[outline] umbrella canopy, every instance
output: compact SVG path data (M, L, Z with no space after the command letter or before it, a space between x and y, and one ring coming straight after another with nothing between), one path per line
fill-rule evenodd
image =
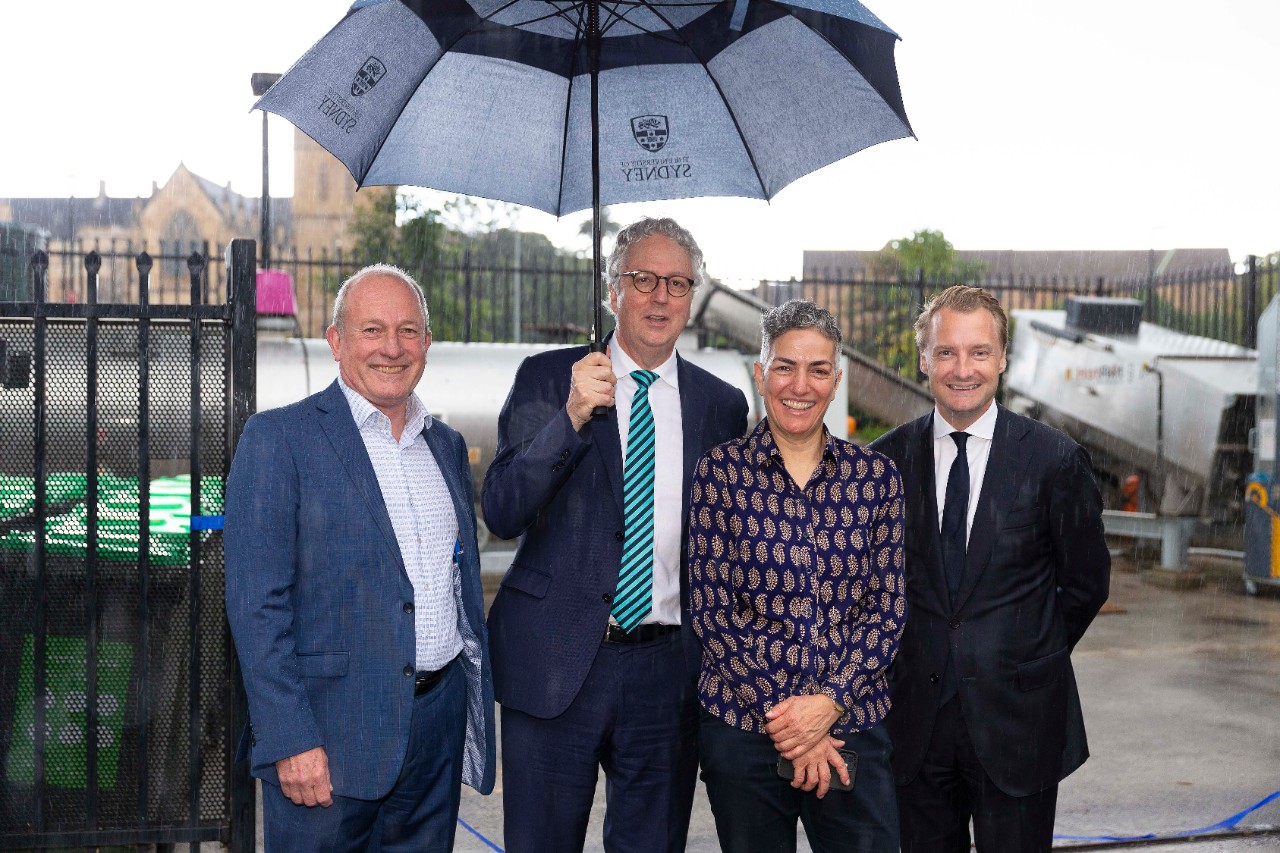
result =
M413 185L519 203L557 215L593 208L594 342L600 348L602 289L600 263L601 204L712 196L770 198L793 180L873 144L910 135L892 55L897 36L856 0L457 0L357 0L344 19L306 53L255 105L286 118L341 160L360 185Z
M289 120L340 159L360 185L414 185L519 203L559 216L588 208L593 204L592 140L597 139L599 204L711 196L770 198L797 178L872 145L911 134L899 90L893 52L897 36L856 0L725 0L701 3L676 0L362 0L255 105ZM598 14L598 112L593 115L589 27L592 11Z

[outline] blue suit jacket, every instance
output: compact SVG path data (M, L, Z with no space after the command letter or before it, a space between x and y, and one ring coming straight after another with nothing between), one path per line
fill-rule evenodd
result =
M586 355L587 347L574 347L531 356L522 363L500 417L496 458L486 474L481 496L485 521L500 538L522 538L491 609L489 618L497 701L535 717L550 718L562 714L579 691L601 644L609 616L623 548L622 457L616 410L610 406L607 417L594 419L578 434L565 411L572 365ZM690 476L697 459L709 448L745 433L747 407L741 391L678 357L683 439L683 518L687 519ZM688 621L687 556L682 549L680 578L684 644L690 680L697 678L701 649ZM658 449L658 464L667 464Z
M415 624L409 603L415 600L376 476L347 402L336 382L323 391L287 407L260 413L249 420L238 446L227 485L225 535L227 611L249 701L250 727L247 733L254 776L276 783L275 761L321 745L326 750L334 793L367 800L382 797L392 788L403 764L414 692ZM459 624L465 647L461 656L468 682L467 753L480 759L465 762L463 780L485 793L493 788L495 760L493 705L475 528L473 493L465 443L457 432L436 419L423 434L448 486L459 525L461 589Z

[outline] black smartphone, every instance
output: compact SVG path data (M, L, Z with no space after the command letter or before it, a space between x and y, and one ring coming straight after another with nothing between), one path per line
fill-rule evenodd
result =
M837 791L848 791L852 789L855 779L858 760L857 752L847 749L841 749L837 751L843 759L849 776L849 784L845 785L841 780L838 774L833 770L829 784L829 789ZM779 756L777 767L778 776L785 780L790 781L795 779L794 767L791 761Z

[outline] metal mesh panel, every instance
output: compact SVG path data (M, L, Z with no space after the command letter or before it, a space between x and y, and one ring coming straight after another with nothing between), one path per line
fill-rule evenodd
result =
M212 839L229 820L230 726L231 708L220 533L188 531L189 517L221 515L227 440L226 324L203 321L195 373L190 321L169 321L0 318L0 340L8 353L31 353L33 369L26 386L0 388L0 840L52 833L85 833L177 827L212 827ZM45 376L43 441L37 429L37 377ZM200 499L191 502L194 480L200 480ZM43 349L37 330L44 323Z

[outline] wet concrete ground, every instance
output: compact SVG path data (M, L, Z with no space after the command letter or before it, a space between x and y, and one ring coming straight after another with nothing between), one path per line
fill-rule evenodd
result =
M1269 588L1256 598L1244 595L1238 563L1209 567L1206 584L1199 590L1171 591L1144 582L1131 558L1118 557L1108 610L1099 616L1073 655L1089 736L1092 758L1061 786L1056 831L1061 836L1169 835L1219 824L1280 789L1280 594ZM460 817L480 835L459 828L455 851L490 851L503 848L500 775L497 792L485 798L464 787ZM1174 853L1236 853L1240 851L1280 850L1280 834L1212 840L1141 844L1133 849ZM718 851L713 821L702 790L696 799L688 848L691 853ZM1239 819L1238 828L1280 827L1279 799ZM603 779L588 834L587 851L602 851ZM501 555L486 555L487 580L493 583L504 566ZM1094 846L1059 838L1056 847ZM801 834L800 851L809 850Z
M1090 740L1091 759L1060 786L1055 849L1133 849L1158 853L1240 853L1280 849L1280 813L1280 798L1233 821L1236 830L1263 833L1187 841L1173 836L1218 825L1280 790L1280 589L1265 586L1256 598L1245 595L1238 562L1204 566L1207 583L1195 590L1173 591L1145 582L1133 559L1121 555L1116 561L1109 602L1073 655ZM504 850L500 772L495 793L485 798L464 786L459 818L472 830L460 826L454 850L463 853ZM718 852L712 816L701 786L693 809L688 853ZM602 853L603 778L587 835L587 853ZM486 589L491 598L509 555L486 553ZM1152 841L1110 844L1103 837L1158 835ZM799 851L810 851L801 832ZM1095 840L1070 840L1066 836L1086 836Z

